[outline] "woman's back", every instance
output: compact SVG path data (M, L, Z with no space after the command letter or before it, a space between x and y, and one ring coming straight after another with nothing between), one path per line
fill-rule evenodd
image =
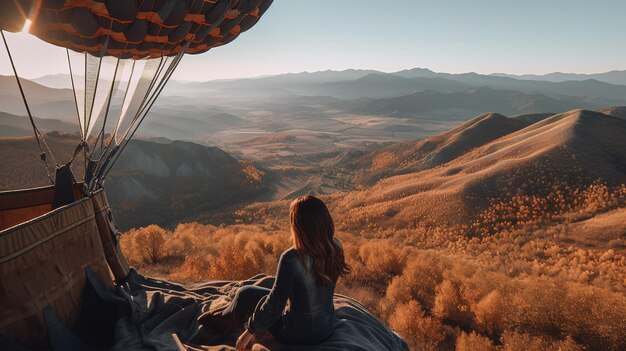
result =
M268 321L273 320L272 316L281 313L281 323L267 326L274 336L288 343L315 344L320 342L331 334L335 326L336 321L333 300L335 284L321 285L315 276L310 258L301 259L295 249L291 248L281 255L275 285L270 295L262 301L250 320L249 327L253 332L257 329L264 329ZM285 305L284 299L288 300L287 306L283 309Z
M310 258L306 257L303 263L293 247L283 254L288 258L287 263L293 266L295 277L292 289L289 298L290 303L285 314L285 330L282 334L295 342L317 343L331 334L336 322L333 299L335 284L320 285L313 272Z

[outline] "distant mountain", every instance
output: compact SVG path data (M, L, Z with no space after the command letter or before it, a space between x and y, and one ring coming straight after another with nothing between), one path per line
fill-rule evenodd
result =
M169 82L163 92L164 95L184 95L190 97L202 96L208 92L217 92L235 97L240 96L247 96L266 97L307 94L304 92L310 90L309 86L315 86L321 84L340 81L350 81L358 79L370 74L383 73L378 71L368 70L348 69L350 70L336 71L328 70L324 71L314 72L289 73L270 76L200 82Z
M352 69L349 69L340 71L330 70L312 72L290 73L266 77L258 78L263 80L278 83L276 82L285 83L300 83L304 82L311 83L324 83L336 81L351 80L355 80L373 74L383 74L383 72L374 70ZM255 80L255 78L251 78L251 80Z
M496 113L488 113L476 117L456 128L443 134L415 141L397 143L371 151L347 150L330 161L329 165L341 169L347 174L353 174L352 181L362 185L371 185L381 179L394 175L410 173L432 168L448 162L466 153L472 149L528 126L529 122L509 118Z
M427 77L431 78L436 77L448 78L453 79L454 76L487 76L513 78L519 80L539 81L559 83L569 81L576 81L595 80L616 85L626 85L626 70L620 71L616 70L608 72L592 74L588 74L566 73L556 72L543 75L526 74L522 75L518 75L503 73L495 73L488 75L482 75L474 73L452 74L435 72L425 68L414 68L391 73L405 78Z
M30 80L37 83L51 88L60 89L72 89L72 85L71 78L69 74L64 74L61 73L48 75L32 79Z
M29 80L34 82L50 88L59 89L72 89L72 79L70 75L65 73L55 74L47 75L31 79ZM179 88L183 88L189 84L193 84L197 82L185 82L173 80L170 80L167 84L166 90L171 87ZM74 80L83 80L85 76L74 75ZM104 80L103 76L100 81L100 82L104 81L108 83L105 84L110 84L112 80Z
M441 74L441 77L454 80L463 83L474 86L487 86L493 89L506 90L514 90L524 92L536 92L548 95L561 95L623 100L626 99L626 86L622 85L615 85L592 79L580 81L549 82L547 81L532 81L503 77L484 75L473 73L464 73L462 74Z
M361 213L368 212L368 218L376 218L381 226L393 223L393 217L410 218L424 226L463 223L474 220L480 212L488 207L491 199L506 199L516 194L528 195L532 194L545 195L565 185L581 188L600 180L610 186L626 183L626 144L623 139L626 134L626 121L596 112L583 110L575 110L552 116L472 149L447 163L434 168L384 179L363 191L351 193L341 198L337 205L346 215L359 217Z
M626 70L618 71L620 70L615 70L609 72L590 74L565 73L557 72L541 75L526 74L524 75L515 75L503 73L495 73L491 75L497 76L514 78L524 80L537 80L555 82L576 81L580 81L592 79L612 84L626 85Z
M463 90L473 86L440 77L418 77L406 78L392 74L367 70L348 70L344 71L328 71L309 73L288 74L259 78L253 78L222 81L214 81L191 83L169 87L164 94L185 94L189 96L199 96L203 94L217 94L222 96L227 95L231 97L244 97L271 98L302 95L307 96L332 96L345 99L355 99L365 97L389 97L409 94L415 92L427 90L434 90L448 92Z
M14 137L33 136L33 131L28 116L18 116L2 112L0 112L0 137ZM36 125L41 132L47 132L56 131L68 133L74 133L79 131L77 124L67 122L53 119L48 119L34 118Z
M366 70L352 69L340 71L331 70L312 72L291 73L260 77L199 82L186 82L170 81L164 90L163 95L199 96L208 92L227 94L234 96L253 96L264 97L294 95L329 95L346 98L375 97L389 97L409 94L417 91L432 90L442 92L460 91L472 87L488 86L494 89L515 90L526 92L538 92L550 95L569 95L624 100L625 87L614 87L626 85L626 71L615 71L593 74L552 73L545 75L515 75L500 73L487 75L474 73L453 74L433 71L425 68L413 68L390 73L386 73L374 70ZM69 74L56 74L33 79L33 81L52 88L71 88ZM401 79L393 80L393 76L416 81L408 82ZM383 76L390 77L383 81Z
M45 86L26 79L21 79L22 86L33 115L38 117L53 118L60 119L66 121L76 121L76 113L74 99L72 90L68 89L56 89ZM0 111L16 115L26 115L26 110L14 76L4 76L0 75Z
M207 112L202 117L186 113L182 111L177 113L169 113L155 109L141 125L139 131L140 134L146 137L165 137L176 140L203 140L207 135L225 130L249 127L253 125L249 121L228 113L215 113Z
M526 93L515 91L509 91L495 90L488 87L482 87L447 94L433 91L420 92L409 95L385 99L365 100L351 104L348 108L349 113L368 115L388 115L410 117L424 117L437 114L440 120L446 116L450 119L461 119L468 114L478 115L493 110L501 111L505 114L524 114L551 111L561 112L581 107L588 108L596 108L600 105L582 99L567 97L555 98L536 93Z
M391 73L363 70L329 71L307 73L287 74L265 77L221 81L193 82L171 85L165 94L178 94L193 97L206 95L227 96L231 98L253 97L260 98L273 98L298 95L319 96L331 96L346 99L395 97L430 90L444 93L462 91L471 88L486 86L498 90L513 90L531 93L538 93L550 96L572 96L583 98L598 99L597 105L619 104L626 101L626 85L613 84L597 79L552 82L539 80L526 80L494 75L485 75L474 73L451 74L434 72L423 67Z
M473 86L471 85L448 79L436 77L427 77L405 78L391 74L373 73L355 80L330 82L309 87L305 89L304 94L316 94L323 91L325 94L346 99L355 99L363 97L368 97L372 98L381 97L392 97L425 91L452 92L465 90Z
M429 69L423 68L413 68L411 69L407 69L396 72L391 73L391 74L402 77L407 78L435 78L445 76L451 76L451 74L441 73L435 72Z

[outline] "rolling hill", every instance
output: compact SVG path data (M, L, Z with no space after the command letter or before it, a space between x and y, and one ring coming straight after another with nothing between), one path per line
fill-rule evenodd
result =
M360 185L371 185L381 179L394 175L410 173L432 168L450 161L464 154L474 148L521 129L531 124L527 122L509 118L496 113L488 113L476 117L449 132L419 140L393 144L388 146L369 151L348 150L328 162L329 166L342 169L346 174L353 174L352 181Z
M155 223L166 225L191 217L198 213L205 213L217 210L223 211L227 208L252 201L262 195L268 190L271 174L250 162L239 161L220 149L181 141L166 143L132 140L109 175L105 187L116 216L117 224L123 229ZM18 138L0 138L0 190L16 189L51 184L48 179L35 142L32 137ZM70 158L78 139L69 135L65 138L48 135L47 141L59 163L65 162ZM80 166L83 161L78 157L73 167L76 178L82 180L82 171Z
M509 198L515 194L546 195L562 187L580 188L598 181L614 186L626 182L626 144L623 139L626 134L626 121L593 111L575 110L553 116L515 131L518 125L514 125L509 134L472 149L447 163L434 168L384 179L368 189L343 196L338 201L339 208L349 216L360 216L356 213L369 213L370 219L381 223L393 223L396 216L410 225L420 222L425 225L443 225L447 223L469 223L495 199ZM502 122L502 117L495 116L494 120Z
M18 116L2 112L0 112L0 138L5 137L21 137L34 135L28 116ZM55 131L67 133L73 133L78 132L78 128L77 124L54 119L50 119L34 118L36 126L43 132L48 132Z
M48 87L26 79L21 79L22 85L33 115L39 117L55 118L71 122L76 120L76 114L72 89L56 89ZM14 76L6 76L0 75L0 111L16 115L25 115L26 111L16 82Z
M130 143L109 175L106 188L112 206L116 211L116 220L120 226L127 228L157 223L170 223L193 217L198 213L218 210L222 211L231 206L252 201L268 189L266 172L251 163L237 160L219 148L203 146L189 142L175 141L169 144L162 144L139 140L135 140Z

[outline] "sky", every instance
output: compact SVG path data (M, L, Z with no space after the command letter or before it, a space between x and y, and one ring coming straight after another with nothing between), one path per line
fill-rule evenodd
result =
M452 73L471 72L485 73L542 74L553 72L593 73L626 69L626 0L458 0L276 0L257 25L226 46L217 48L203 54L185 56L173 78L180 80L205 80L248 77L292 72L351 69L374 69L388 72L417 67ZM7 37L19 64L20 75L31 78L53 73L67 73L66 53L23 34L11 34ZM0 47L0 74L9 74L9 68L4 50Z

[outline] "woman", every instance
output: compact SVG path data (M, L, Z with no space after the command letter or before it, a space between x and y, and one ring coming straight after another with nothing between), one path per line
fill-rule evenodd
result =
M343 250L338 240L334 236L334 223L326 206L319 198L308 195L295 199L290 206L290 218L293 247L282 253L278 265L276 278L269 278L259 284L241 287L233 300L220 316L200 316L200 323L205 325L241 322L247 318L246 330L237 341L237 349L246 349L255 337L261 337L269 333L279 341L292 344L318 344L333 333L336 322L333 300L333 295L338 278L348 273L350 268L345 262ZM216 317L223 320L217 322ZM266 288L273 283L270 289Z

